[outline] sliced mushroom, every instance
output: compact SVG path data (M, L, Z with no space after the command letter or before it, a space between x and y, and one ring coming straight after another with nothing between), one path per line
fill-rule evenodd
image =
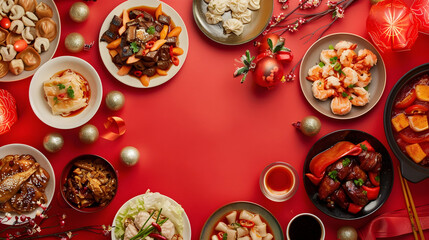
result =
M27 11L25 14L26 16L27 17L34 22L37 22L38 21L38 17L32 12Z
M39 19L46 17L52 18L53 16L53 11L50 6L43 2L40 2L36 7L36 15L37 15Z
M51 42L56 38L57 34L57 26L55 22L50 18L43 18L39 20L36 25L36 32L38 37L43 37L47 38Z
M4 43L6 41L8 33L8 31L2 28L0 28L0 44Z
M17 3L18 4L22 6L25 10L26 11L34 12L36 8L37 3L36 0L18 0Z
M12 8L15 4L13 0L4 0L1 5L2 12L5 13L9 13Z
M0 53L2 56L3 61L10 61L14 59L17 53L14 49L13 45L8 45L5 47L1 47L0 49Z
M35 25L35 24L32 20L25 16L24 17L23 15L22 20L25 26L30 27L34 27Z
M13 59L9 64L9 68L10 72L14 74L14 75L18 75L24 71L24 63L22 59Z
M24 68L26 71L30 71L35 69L40 65L41 61L40 55L39 55L35 49L31 47L27 47L26 49L19 53L16 57L18 59L22 59L24 63Z
M41 53L48 50L50 45L49 40L46 38L41 37L37 37L34 43L34 48L36 49L38 53Z
M9 29L10 30L15 33L17 34L21 34L24 29L24 25L22 21L20 20L14 20L14 22L13 20Z
M19 5L15 5L11 8L10 12L9 17L11 20L17 20L24 16L25 12L23 7Z
M26 27L21 34L22 38L29 44L35 39L37 34L36 35L36 31L35 28L31 27Z

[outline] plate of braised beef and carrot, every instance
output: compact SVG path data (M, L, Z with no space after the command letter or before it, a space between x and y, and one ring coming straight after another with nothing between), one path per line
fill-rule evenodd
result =
M119 5L109 13L102 25L99 36L100 43L99 49L102 60L108 71L119 81L129 86L139 88L148 88L160 85L168 81L176 75L183 65L187 55L189 42L186 27L181 17L173 8L166 4L157 0L150 0L142 2L138 0L129 0Z

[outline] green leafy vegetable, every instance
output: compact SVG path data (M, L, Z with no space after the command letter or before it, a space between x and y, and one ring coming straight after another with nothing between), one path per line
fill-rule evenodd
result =
M337 181L337 178L338 172L335 170L331 171L328 173L328 175L329 177L334 180Z
M64 85L60 83L56 86L58 86L60 90L65 89L65 85Z
M351 161L349 158L345 158L342 162L342 164L344 167L349 165Z
M72 87L70 85L67 89L67 93L70 98L74 98L74 91Z
M146 31L148 34L154 34L156 31L154 26L150 26Z
M364 183L363 179L359 178L358 180L354 180L354 184L359 187L363 185Z
M132 42L130 45L131 50L132 48L133 53L137 53L140 49L140 48L136 42Z
M322 67L326 66L325 65L323 62L319 62L319 66Z
M365 144L360 144L361 149L365 151L369 149L367 147Z

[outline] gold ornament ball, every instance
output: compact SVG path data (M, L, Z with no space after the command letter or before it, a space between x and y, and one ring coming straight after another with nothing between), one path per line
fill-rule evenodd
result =
M88 18L89 14L89 9L87 5L85 3L81 2L75 2L71 7L69 11L70 18L75 22L82 22L86 20Z
M84 47L85 41L82 35L78 33L71 33L67 35L65 39L65 46L67 50L73 53L76 53L82 51Z
M356 240L358 239L358 235L356 230L354 227L350 226L341 226L337 231L337 239L342 240Z
M80 129L79 133L79 137L80 141L86 144L90 144L95 142L98 138L99 137L99 133L98 128L91 124L86 124Z
M106 104L106 105L110 110L115 111L116 111L120 110L123 106L125 102L125 100L124 95L120 92L115 90L108 93L105 100Z
M43 140L43 145L46 150L52 153L59 151L63 146L64 144L64 140L61 134L57 133L51 133L47 135L46 135Z
M122 162L128 166L132 166L136 164L138 162L140 155L139 151L134 147L130 146L126 146L128 147L123 148L120 154L120 159L121 157Z

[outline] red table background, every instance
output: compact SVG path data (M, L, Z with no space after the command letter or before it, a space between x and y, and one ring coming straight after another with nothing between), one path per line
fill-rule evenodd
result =
M97 44L100 26L110 11L123 0L87 2L90 9L90 17L84 23L73 23L68 15L68 10L74 1L56 0L60 14L62 27L59 48L54 56L73 55L88 61L98 72L102 80L104 95L113 90L118 90L125 94L126 104L119 112L112 112L103 103L95 116L89 123L96 125L102 133L105 118L115 115L122 117L126 121L127 133L115 141L100 139L92 145L85 145L78 140L78 129L68 130L56 130L42 123L31 110L28 97L28 90L31 78L12 83L0 83L0 87L11 92L16 99L19 119L10 132L0 136L0 145L15 143L28 144L42 151L50 161L54 169L58 184L61 171L69 160L81 154L98 154L109 160L119 172L119 189L113 202L104 210L90 214L78 213L69 208L65 208L60 198L54 198L51 209L47 214L67 213L65 230L86 225L111 224L114 216L119 207L129 199L150 190L157 191L174 199L182 205L190 220L192 228L192 239L198 239L204 223L217 208L234 201L250 201L260 204L272 212L279 221L284 232L290 219L300 212L311 212L320 217L326 226L326 239L335 239L337 229L345 224L360 228L379 214L404 208L404 201L396 170L393 189L387 202L374 214L364 219L353 221L341 221L325 215L315 207L307 196L302 181L302 169L307 152L317 139L335 130L351 128L365 131L375 136L388 148L383 126L383 109L389 92L398 79L409 70L428 61L428 46L429 36L421 34L411 51L382 54L387 70L387 85L380 102L366 115L352 120L334 120L321 115L308 104L301 91L298 79L271 90L256 87L249 79L243 84L232 76L237 59L248 49L255 52L251 42L238 46L224 46L209 40L198 28L194 21L192 11L192 1L164 0L182 16L188 30L190 47L185 64L178 74L167 83L152 89L137 89L126 86L112 77L102 63ZM284 161L294 166L300 174L300 186L294 197L286 202L276 203L264 198L258 186L259 175L265 166L276 161ZM368 0L355 1L346 11L344 18L336 22L327 34L337 32L351 32L369 39L365 24L370 5ZM295 58L289 69L300 59L308 48L316 39L312 39L306 44L299 38L330 21L329 15L322 20L305 26L296 33L284 35L286 39L286 46L292 49ZM321 119L322 131L315 137L306 137L292 127L291 123L308 115L315 115ZM64 38L71 32L80 32L88 42L95 41L94 49L74 54L67 52L64 47ZM59 132L64 136L65 144L62 150L56 153L49 153L43 148L42 141L45 134ZM133 146L140 150L141 158L137 165L129 168L120 162L119 153L126 146ZM429 179L410 186L417 206L429 203L427 192ZM74 239L103 238L97 235L80 232ZM280 13L280 3L274 1L275 13ZM413 239L411 234L394 239ZM395 167L399 161L391 154ZM292 1L291 7L297 6L297 1Z

